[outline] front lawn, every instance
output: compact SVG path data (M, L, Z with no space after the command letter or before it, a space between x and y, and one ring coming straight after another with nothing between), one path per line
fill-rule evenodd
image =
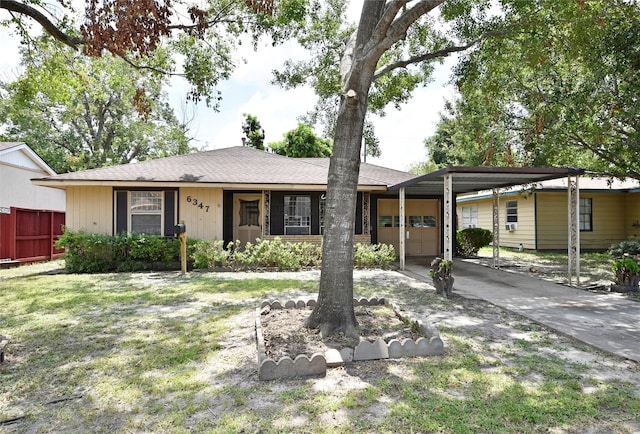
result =
M11 339L4 364L0 366L0 432L171 432L460 432L632 432L640 430L640 382L637 365L602 354L510 313L477 300L466 300L454 295L450 301L435 295L431 287L396 273L373 271L356 273L356 295L390 297L419 316L434 319L446 345L446 354L440 357L369 362L331 370L325 378L275 382L258 382L253 325L254 310L261 301L312 296L317 289L317 272L276 274L268 273L138 273L75 275L59 273L60 262L0 270L0 333Z

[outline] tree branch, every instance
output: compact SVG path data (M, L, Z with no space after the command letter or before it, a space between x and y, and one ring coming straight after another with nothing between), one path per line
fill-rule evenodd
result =
M421 62L438 58L446 57L456 52L464 51L485 39L492 37L501 36L505 34L506 30L501 30L489 31L482 34L477 38L465 44L458 46L453 46L416 56L389 64L377 70L374 74L374 81L386 74L398 68L404 68L409 65Z
M72 48L77 49L79 45L85 44L83 39L66 34L47 18L46 16L36 9L23 3L13 0L2 0L0 3L0 9L4 9L18 14L30 17L40 24L46 32L62 43Z
M398 11L409 2L405 0L394 0L387 5L370 41L368 42L363 51L366 57L375 56L373 57L378 58L394 44L406 37L406 33L409 27L413 24L421 17L442 4L446 0L421 0L410 9L403 12L400 16L396 18ZM376 50L376 54L369 53L372 50Z

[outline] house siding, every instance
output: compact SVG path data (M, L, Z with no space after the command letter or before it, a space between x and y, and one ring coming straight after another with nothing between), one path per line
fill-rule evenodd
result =
M0 207L8 208L12 207L28 209L35 209L65 211L65 191L58 189L33 185L30 178L36 178L48 175L46 172L26 167L20 167L7 164L3 161L0 161L0 178L3 180L0 183Z
M66 200L67 204L66 217L66 226L75 231L82 231L87 233L100 234L111 234L113 230L113 198L112 187L108 186L80 186L76 187L69 187L66 192Z
M213 241L223 239L223 190L220 188L180 188L178 198L178 222L184 221L188 237L196 239Z
M505 195L500 197L499 206L499 229L500 247L506 247L517 248L521 243L524 249L535 249L536 245L535 208L536 210L535 198L530 196L516 195ZM464 201L457 204L456 212L459 220L462 214L462 206L468 206L472 204L477 204L478 208L478 227L493 231L493 202L492 198L483 198L481 199ZM506 203L509 201L517 201L518 216L517 229L513 231L506 230ZM457 226L460 227L460 220Z
M505 247L518 248L521 243L524 249L535 249L536 230L535 223L536 199L530 195L526 196L522 195L514 195L510 196L506 196L500 199L500 244ZM516 201L518 216L517 229L513 231L506 230L507 217L506 219L506 206L508 201Z
M625 221L624 223L626 238L640 240L640 192L636 192L632 193L625 194Z
M592 231L580 231L580 245L582 250L605 250L612 244L624 240L627 236L625 229L626 223L625 194L613 192L609 193L603 193L581 192L580 198L592 198ZM568 213L567 192L538 192L538 225L539 229L538 244L538 250L566 250L568 241Z

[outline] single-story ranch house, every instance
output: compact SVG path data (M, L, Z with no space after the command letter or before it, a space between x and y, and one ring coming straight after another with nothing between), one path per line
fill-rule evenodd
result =
M63 188L67 194L67 227L77 231L108 234L128 232L173 236L175 223L185 222L188 237L196 239L253 242L256 238L271 239L277 236L285 240L320 242L323 231L325 193L329 158L289 158L247 147L240 146L58 175L34 180L35 184ZM360 172L356 224L356 242L398 242L398 213L397 194L389 195L388 187L415 178L412 174L363 163ZM415 242L407 254L434 255L439 254L440 204L438 196L411 199L407 202Z
M532 185L520 186L501 191L499 195L499 211L501 224L500 245L506 247L540 250L566 250L568 241L567 220L568 194L566 178L540 181ZM628 239L637 239L640 235L640 182L636 180L619 181L606 178L591 178L584 176L579 179L579 211L580 249L585 250L605 250L615 243ZM486 191L457 196L457 215L459 228L474 227L492 229L493 212L492 191Z
M323 235L326 185L329 163L329 158L290 158L246 147L231 147L221 149L33 179L33 184L64 189L67 197L66 224L71 230L105 234L128 233L132 232L173 236L175 223L184 222L188 238L196 239L253 242L256 238L269 239L279 237L286 241L320 242ZM405 256L435 256L444 253L445 259L451 251L451 234L455 229L455 195L485 189L566 176L575 173L570 169L500 168L447 168L423 177L362 162L359 179L355 232L355 242L393 244L400 256L402 267Z

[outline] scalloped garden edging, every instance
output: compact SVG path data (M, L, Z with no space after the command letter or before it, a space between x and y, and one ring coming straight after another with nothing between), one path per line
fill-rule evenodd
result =
M422 357L444 354L444 345L437 330L431 324L426 324L407 315L395 304L383 298L376 298L368 299L354 299L354 306L367 306L386 305L393 309L396 316L406 323L413 325L419 334L424 335L416 340L406 339L401 342L397 339L392 339L387 343L380 337L373 342L365 341L361 342L354 348L346 347L340 350L330 349L323 354L317 353L310 355L301 354L292 359L286 355L277 361L266 356L261 320L261 315L269 310L286 309L300 309L314 306L317 302L312 299L306 302L290 300L283 304L278 301L270 302L265 301L256 311L255 327L258 357L258 372L260 380L282 379L315 376L325 376L327 368L342 366L347 363L369 360L386 359L393 359L407 357Z

